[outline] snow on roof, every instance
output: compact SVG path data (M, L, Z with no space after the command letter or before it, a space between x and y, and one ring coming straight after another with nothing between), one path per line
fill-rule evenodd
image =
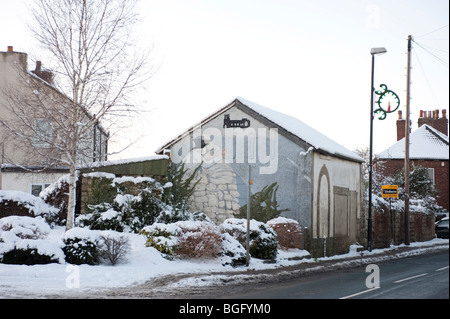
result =
M449 137L426 124L424 124L410 134L410 139L409 158L412 159L448 160L449 160ZM405 159L405 138L403 138L387 149L376 155L380 159Z
M154 155L150 156L140 157L134 158L122 159L107 161L101 161L97 162L89 163L79 168L82 168L80 169L87 168L95 168L108 166L117 165L127 164L132 163L148 161L152 161L164 159L168 159L170 158L166 155Z
M254 111L270 120L299 138L303 140L312 146L317 150L321 150L333 155L361 162L365 162L362 158L326 136L296 118L273 110L242 98L238 97L237 99L242 103L250 108Z
M245 99L241 97L237 97L235 100L205 118L199 124L186 131L188 132L193 128L203 124L231 108L235 106L237 100L255 112L262 116L304 141L318 151L320 150L335 156L348 159L353 161L364 162L362 158L324 135L296 118L263 106ZM165 149L172 145L180 139L185 136L186 133L182 133L176 138L170 141L155 152L160 153Z

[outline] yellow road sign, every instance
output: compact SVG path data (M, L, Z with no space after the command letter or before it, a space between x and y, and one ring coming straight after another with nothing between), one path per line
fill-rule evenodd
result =
M382 198L398 198L398 185L382 185Z

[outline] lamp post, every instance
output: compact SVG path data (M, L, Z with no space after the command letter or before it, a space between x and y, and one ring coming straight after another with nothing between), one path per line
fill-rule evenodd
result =
M373 171L372 165L373 143L373 126L374 108L373 110L374 102L374 95L375 91L374 84L374 69L375 55L380 55L387 52L386 48L380 47L378 48L372 48L370 52L372 56L371 82L371 91L370 114L370 134L369 169L369 196L368 219L368 250L371 251L372 249L372 169Z

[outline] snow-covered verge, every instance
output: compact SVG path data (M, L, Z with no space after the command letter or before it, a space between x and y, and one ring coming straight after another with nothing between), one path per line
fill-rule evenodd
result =
M180 259L168 260L157 249L145 246L146 238L142 235L127 232L130 248L125 262L113 266L109 265L72 265L65 262L31 266L21 265L0 264L0 298L43 298L49 295L64 297L68 297L75 294L92 293L106 289L136 285L162 276L169 275L194 273L201 274L209 273L208 280L199 281L205 284L213 284L222 277L224 272L235 273L248 269L243 266L234 268L228 265L223 265L219 257L215 259L200 259L184 260ZM325 260L336 260L361 256L379 255L389 251L394 251L402 246L395 246L385 249L376 249L371 252L365 251L357 253L356 246L351 246L348 254L316 259L300 259L308 255L307 251L298 249L280 250L275 263L266 263L262 260L254 258L250 260L249 269L258 270L280 268L305 263L316 263ZM50 230L46 229L45 241L60 242L65 233L64 227L57 227ZM411 243L410 247L414 247L425 250L430 249L437 245L448 244L449 240L439 239L434 239L427 242ZM198 280L183 282L187 285L195 285L200 284Z

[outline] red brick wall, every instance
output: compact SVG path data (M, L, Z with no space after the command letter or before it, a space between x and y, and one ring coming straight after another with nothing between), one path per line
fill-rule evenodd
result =
M390 211L388 207L376 207L373 213L373 248L382 248L389 247L390 243L397 245L405 242L405 228L404 213L403 211L399 212L394 210ZM411 242L418 242L431 240L435 237L434 216L429 214L415 213L410 212L409 217L409 238Z

